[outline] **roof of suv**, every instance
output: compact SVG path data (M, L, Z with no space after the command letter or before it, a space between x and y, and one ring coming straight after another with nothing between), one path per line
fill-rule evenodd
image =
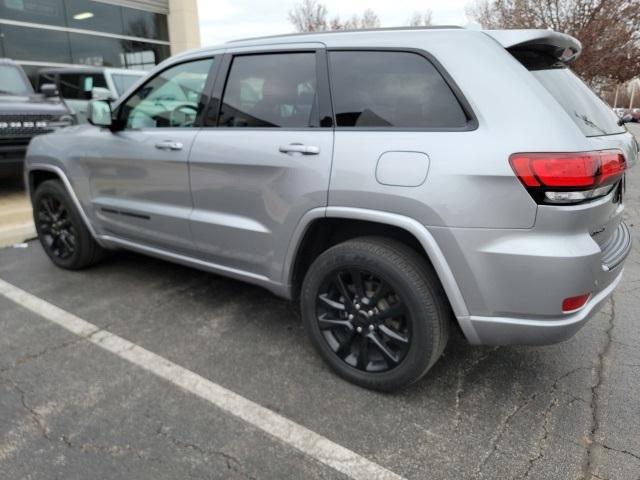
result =
M371 46L387 47L402 45L410 46L407 37L431 35L441 37L451 37L481 35L491 37L506 48L537 46L551 47L555 50L563 51L569 47L577 55L581 50L581 43L576 39L568 35L550 30L536 29L492 30L472 30L457 26L430 26L428 27L405 27L387 28L296 33L236 40L223 44L186 52L175 57L183 58L204 53L210 53L224 49L244 47L299 43L321 43L329 47L351 47L366 46L365 41Z

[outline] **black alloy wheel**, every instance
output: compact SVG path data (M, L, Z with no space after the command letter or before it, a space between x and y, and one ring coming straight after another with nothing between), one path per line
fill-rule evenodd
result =
M61 268L73 270L83 269L96 263L103 257L104 251L96 242L62 182L58 180L47 180L37 185L32 195L33 217L40 242L45 252L54 264Z
M397 240L381 237L362 237L345 241L327 249L314 260L305 275L300 295L302 318L312 344L331 368L342 377L362 387L384 391L393 391L407 386L421 378L440 357L448 340L451 311L448 301L433 267L419 252Z
M40 196L38 204L36 215L38 227L44 247L53 255L61 260L67 260L75 253L77 242L77 233L73 225L67 208L62 201L50 194Z
M356 267L346 270L339 270L329 277L317 295L317 320L325 340L338 357L352 367L365 372L383 372L397 367L405 357L411 341L411 323L408 319L409 313L403 300L394 290L388 282L368 271Z

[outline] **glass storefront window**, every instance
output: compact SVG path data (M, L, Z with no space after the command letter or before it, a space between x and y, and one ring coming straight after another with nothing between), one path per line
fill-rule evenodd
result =
M122 35L124 33L123 29L122 8L117 6L93 1L83 0L65 0L67 20L67 26L73 28L97 31Z
M0 18L8 19L18 21L37 23L60 26L66 26L65 9L63 0L0 0Z
M149 69L170 56L169 46L127 40L71 33L69 35L73 60L74 64L141 69Z
M123 8L124 34L130 36L160 40L169 40L167 21L166 15L129 8Z
M71 63L71 57L69 49L69 41L68 34L64 32L35 28L20 27L9 25L2 25L2 38L6 57L16 60L41 61L60 63Z

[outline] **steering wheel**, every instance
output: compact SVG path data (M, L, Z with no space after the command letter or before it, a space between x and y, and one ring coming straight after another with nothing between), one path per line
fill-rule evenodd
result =
M197 115L198 111L198 107L188 103L184 103L177 106L171 111L169 121L172 127L176 126L183 127L191 127L195 122Z

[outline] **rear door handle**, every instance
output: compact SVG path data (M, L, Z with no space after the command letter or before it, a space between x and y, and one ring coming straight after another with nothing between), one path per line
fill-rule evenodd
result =
M304 155L318 155L320 152L320 148L316 146L311 146L298 143L294 143L278 147L281 153L291 154L289 153L300 153Z
M158 143L154 146L158 149L168 151L178 151L183 149L183 145L181 142L173 141L163 141Z

